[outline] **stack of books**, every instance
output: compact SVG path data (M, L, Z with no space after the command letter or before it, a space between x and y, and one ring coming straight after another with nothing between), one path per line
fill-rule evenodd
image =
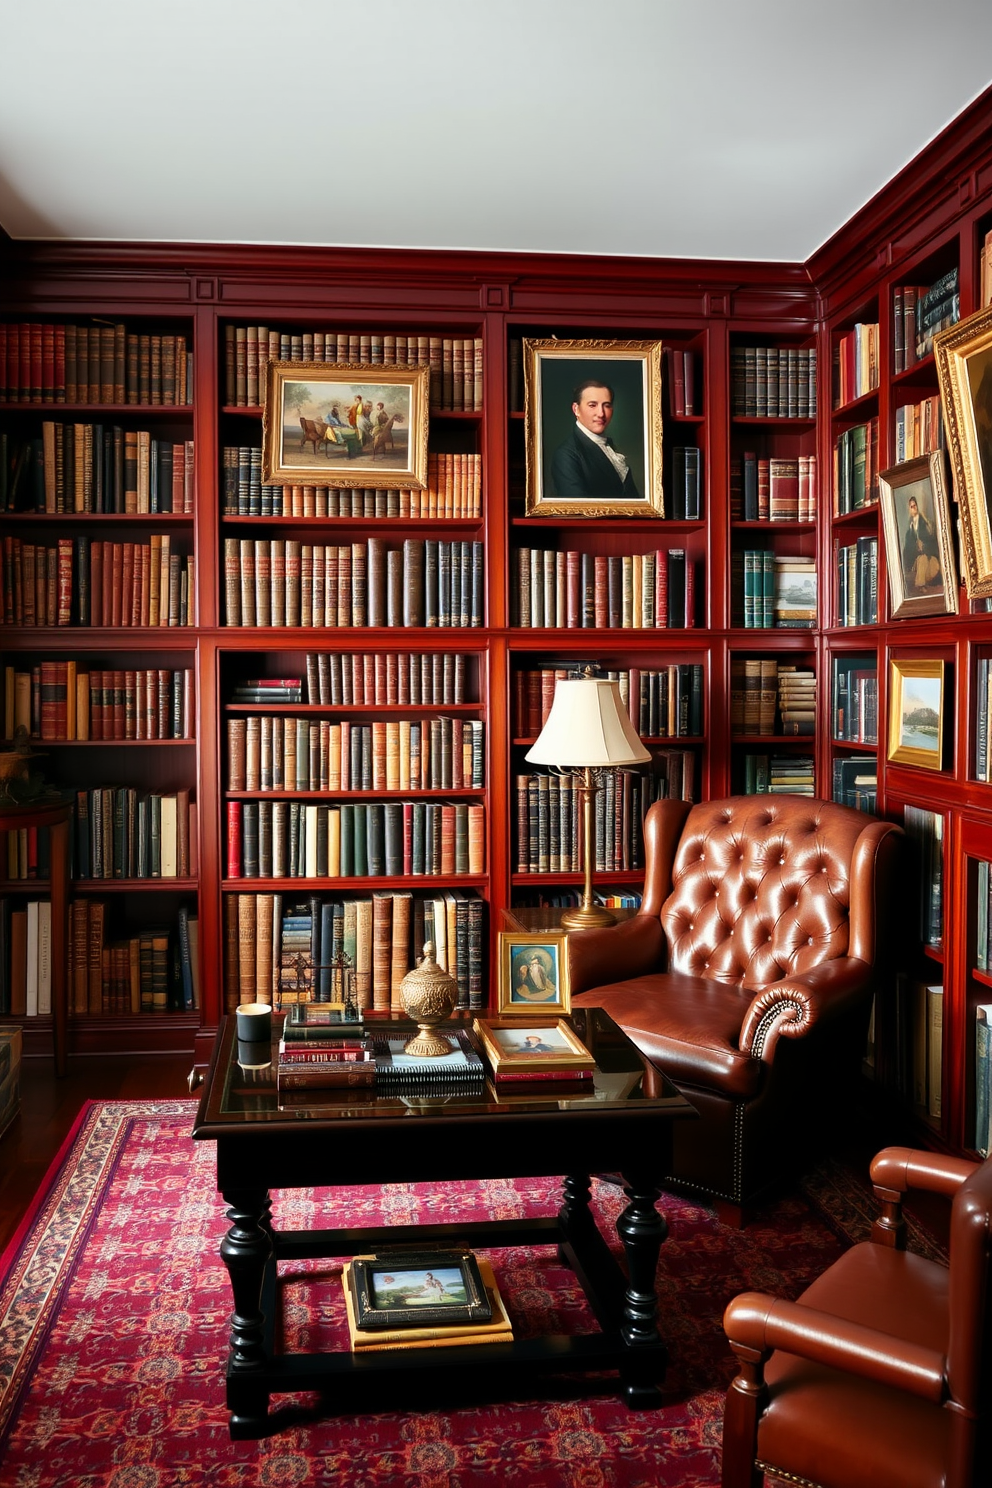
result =
M398 1036L369 1033L359 1026L348 1029L339 1024L286 1026L277 1050L277 1086L280 1091L368 1088L383 1096L424 1096L475 1095L485 1090L485 1066L465 1030L457 1029L446 1033L452 1046L450 1054L429 1057L407 1054L404 1046L415 1030L412 1025Z
M451 1053L438 1056L411 1055L405 1052L405 1045L413 1031L412 1026L410 1032L395 1036L375 1036L373 1040L376 1092L385 1095L416 1096L474 1095L484 1092L486 1068L467 1032L461 1029L443 1031L453 1046Z
M279 1043L277 1061L277 1087L279 1091L308 1089L371 1087L375 1085L376 1066L371 1039L365 1033L341 1034L326 1037L306 1039L282 1038Z
M816 677L813 669L800 667L791 664L779 663L777 673L778 701L781 734L788 736L812 736L815 732L816 710Z

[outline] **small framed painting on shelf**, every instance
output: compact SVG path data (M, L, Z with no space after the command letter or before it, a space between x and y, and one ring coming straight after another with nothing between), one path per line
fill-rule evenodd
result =
M375 489L426 489L427 457L429 368L274 361L268 364L263 422L262 479L266 484Z
M945 662L937 659L906 660L894 658L890 664L890 710L888 752L887 757L890 761L940 771L943 760L943 723L946 704L945 689L946 673Z
M962 565L969 598L992 595L992 305L987 307L934 336L934 349L944 419L953 466L955 489L960 508L963 543Z
M662 465L661 341L529 340L524 340L527 514L553 517L664 516Z
M570 1009L567 963L564 953L565 935L556 932L532 933L502 932L499 938L499 1012L501 1016L525 1015L533 1018L535 1008L567 1015Z
M894 619L958 612L958 581L952 540L950 512L944 476L944 453L939 450L901 463L879 474L879 489L884 531L891 612Z

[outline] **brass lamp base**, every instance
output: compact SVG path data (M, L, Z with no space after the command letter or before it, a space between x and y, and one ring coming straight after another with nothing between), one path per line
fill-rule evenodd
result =
M435 1032L430 1024L419 1024L418 1033L410 1038L404 1045L404 1052L411 1055L422 1057L438 1057L451 1053L453 1046L447 1038Z
M599 905L588 905L566 910L561 916L560 922L563 928L577 930L610 926L616 924L616 916L609 910Z

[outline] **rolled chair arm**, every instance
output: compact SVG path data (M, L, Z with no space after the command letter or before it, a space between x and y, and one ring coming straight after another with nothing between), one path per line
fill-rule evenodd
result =
M891 1335L808 1307L751 1291L738 1296L726 1307L723 1326L734 1351L744 1361L752 1364L756 1353L765 1358L774 1349L895 1388L939 1405L945 1397L945 1356L936 1350L897 1339Z
M912 1190L929 1191L952 1199L960 1187L980 1167L979 1163L932 1152L901 1147L889 1147L878 1153L871 1162L870 1175L877 1190L900 1195Z
M740 1038L741 1051L768 1062L772 1060L779 1037L804 1038L817 1022L843 1011L863 994L871 968L861 960L849 957L821 963L800 975L794 975L765 987L754 996L743 1021Z
M667 944L660 920L651 915L638 914L626 921L606 928L569 932L567 942L570 992L574 996L591 988L612 984L665 969L667 962Z

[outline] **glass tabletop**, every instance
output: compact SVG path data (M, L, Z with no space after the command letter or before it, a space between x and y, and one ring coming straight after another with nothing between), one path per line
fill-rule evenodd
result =
M403 1118L519 1115L527 1113L669 1110L672 1116L692 1108L668 1078L634 1044L601 1008L582 1008L562 1019L589 1053L592 1067L589 1075L529 1078L525 1070L513 1081L496 1078L486 1043L475 1027L475 1015L456 1016L439 1026L457 1044L459 1034L480 1055L483 1067L478 1080L470 1089L432 1094L384 1091L381 1086L284 1089L277 1080L278 1045L284 1031L284 1015L274 1014L270 1046L246 1058L246 1046L238 1042L234 1017L223 1019L193 1133L207 1138L248 1125L311 1121L333 1123ZM363 1028L381 1047L384 1040L404 1040L416 1033L416 1024L406 1019L367 1013ZM504 1028L508 1020L484 1020ZM529 1025L515 1019L523 1032Z

